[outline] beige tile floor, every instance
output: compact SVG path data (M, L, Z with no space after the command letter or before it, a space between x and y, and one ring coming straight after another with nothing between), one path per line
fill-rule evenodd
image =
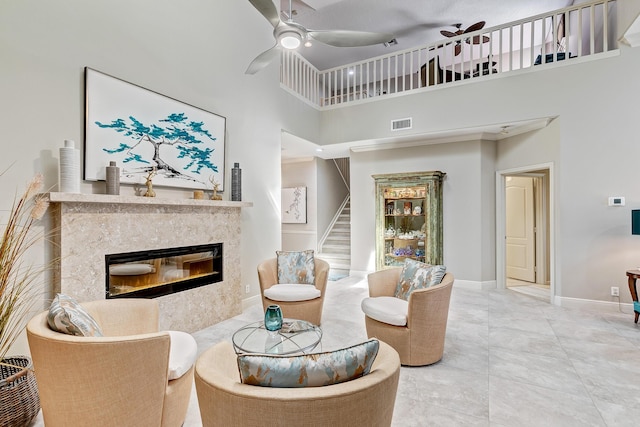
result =
M481 291L458 288L454 284L444 355L441 361L429 367L402 367L392 426L637 426L640 418L640 326L633 324L633 313L596 314L554 306L533 297L508 290ZM323 316L323 350L329 350L364 340L366 335L360 301L367 296L366 279L349 277L329 284ZM259 320L262 316L261 307L255 305L238 316L205 329L194 334L201 352L221 340L229 340L234 331L248 322ZM196 396L194 391L184 427L201 426ZM34 425L43 425L40 418ZM355 418L353 426L360 426Z

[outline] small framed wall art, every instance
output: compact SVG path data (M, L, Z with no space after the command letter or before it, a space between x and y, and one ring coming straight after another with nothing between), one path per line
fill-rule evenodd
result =
M281 208L282 210L281 217L282 224L307 223L306 200L306 187L295 187L291 188L283 188L281 195Z

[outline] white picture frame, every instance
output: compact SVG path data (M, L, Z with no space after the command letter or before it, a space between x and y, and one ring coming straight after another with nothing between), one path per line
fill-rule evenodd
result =
M307 206L306 199L307 187L293 187L291 188L283 188L281 195L281 209L282 211L281 216L283 224L294 224L307 223Z
M226 118L86 67L85 72L85 114L84 179L88 181L106 180L105 168L113 160L120 168L120 183L145 184L147 176L153 175L153 185L195 189L209 189L213 182L219 183L218 192L224 192Z

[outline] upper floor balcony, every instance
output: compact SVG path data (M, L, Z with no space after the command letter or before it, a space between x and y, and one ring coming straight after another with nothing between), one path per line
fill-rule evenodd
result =
M281 86L314 107L321 110L346 106L367 102L455 85L465 84L489 78L498 78L518 72L533 71L598 58L617 49L617 25L616 0L595 0L498 26L463 34L433 43L416 47L322 71L318 70L295 51L284 52L281 58Z

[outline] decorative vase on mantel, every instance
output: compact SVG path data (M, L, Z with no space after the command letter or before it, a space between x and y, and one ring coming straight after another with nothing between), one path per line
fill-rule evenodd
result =
M106 183L106 195L120 195L120 169L117 165L115 161L110 161L110 165L105 167Z

